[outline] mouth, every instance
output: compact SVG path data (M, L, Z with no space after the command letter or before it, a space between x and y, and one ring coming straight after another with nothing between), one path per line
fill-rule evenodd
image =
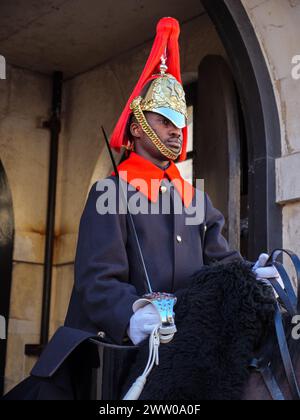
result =
M166 141L166 146L170 149L174 150L175 151L180 151L182 147L182 141L179 139L170 139Z

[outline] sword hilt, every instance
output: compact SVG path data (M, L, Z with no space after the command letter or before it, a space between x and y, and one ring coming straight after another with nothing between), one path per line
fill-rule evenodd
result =
M163 343L167 343L171 341L176 331L174 307L177 301L177 297L175 295L168 293L156 292L146 294L140 299L133 303L133 311L135 312L142 307L148 304L152 304L156 309L160 317L160 326L159 330L160 336L160 341Z

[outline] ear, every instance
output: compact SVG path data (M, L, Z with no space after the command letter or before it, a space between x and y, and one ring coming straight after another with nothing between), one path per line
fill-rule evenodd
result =
M141 130L142 130L140 126L137 122L132 122L130 126L130 132L132 136L136 138L140 138L141 136Z

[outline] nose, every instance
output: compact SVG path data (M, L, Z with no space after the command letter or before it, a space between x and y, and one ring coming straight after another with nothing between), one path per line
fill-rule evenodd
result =
M178 138L182 136L182 129L179 128L172 123L171 124L170 134L174 137L178 137Z

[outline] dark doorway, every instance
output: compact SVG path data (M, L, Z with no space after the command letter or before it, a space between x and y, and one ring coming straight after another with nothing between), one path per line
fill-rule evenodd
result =
M232 75L228 65L222 56L207 56L200 62L198 77L197 102L195 124L195 147L196 153L195 166L196 177L204 180L204 190L208 193L214 204L222 213L226 219L223 233L232 249L240 249L240 217L241 201L240 197L241 183L240 131L238 114L238 99Z
M7 327L9 316L10 293L11 287L13 250L14 232L14 222L12 200L7 178L2 164L0 160L0 315L6 320L6 338L7 336ZM3 395L4 389L5 359L6 361L6 348L7 340L0 339L0 396Z
M253 27L241 2L234 0L202 0L203 5L216 27L228 55L234 80L236 84L240 101L247 145L248 171L248 185L246 189L248 197L248 213L249 217L248 234L248 258L254 261L261 252L270 251L275 248L282 248L282 211L279 205L276 205L276 194L275 159L281 155L281 147L280 128L277 108L272 85L266 63Z

